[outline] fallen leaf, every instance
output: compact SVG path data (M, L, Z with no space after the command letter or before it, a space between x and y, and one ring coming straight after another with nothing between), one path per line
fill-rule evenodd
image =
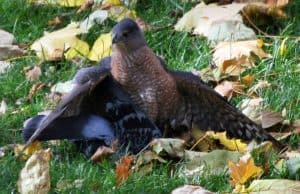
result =
M127 18L136 19L137 15L136 17L136 12L133 10L131 10L123 6L115 6L111 7L108 11L108 12L110 19L115 20L113 21L118 21L118 22L125 18Z
M88 45L83 43L83 41L77 38L76 35L83 33L83 30L79 28L79 24L71 23L66 27L56 31L50 33L46 33L44 36L37 40L31 45L31 49L35 51L37 54L37 56L43 60L52 61L59 60L63 57L63 53L69 49L74 48L78 48L77 44L81 46L78 47L84 49L82 50L78 49L78 53L82 54L86 54L86 50L88 50L87 46ZM80 56L82 55L77 55Z
M34 95L44 87L46 86L46 84L41 82L38 83L33 85L32 88L31 88L29 93L27 97L26 98L27 100L31 100Z
M159 155L161 155L165 153L169 156L173 157L182 158L184 154L185 141L180 139L168 138L156 138L158 139L153 139L150 143L151 146L153 151Z
M9 70L12 66L12 63L11 63L7 61L0 61L0 75L6 73L8 69Z
M54 18L53 19L48 21L48 25L51 26L57 26L61 24L62 24L63 20L63 17L62 16L58 16Z
M270 6L271 8L272 6L279 7L283 7L290 3L292 0L266 0L266 4Z
M86 18L86 19L81 22L80 23L80 30L81 28L83 32L87 33L91 27L96 24L100 24L104 22L108 17L108 11L106 10L97 10L93 12Z
M34 81L38 79L41 75L42 73L40 65L36 65L31 69L25 69L25 75L26 79L30 81Z
M112 40L111 33L105 33L107 34L102 34L95 42L88 56L89 59L93 61L98 61L103 58L107 56L111 55L111 48Z
M262 117L261 112L262 114L263 103L263 99L261 98L256 98L252 99L246 99L242 100L241 104L240 105L240 109L243 113L244 114L248 117L253 121L258 124L261 125Z
M259 82L250 88L248 90L247 94L249 95L253 95L254 93L258 94L258 90L265 89L263 88L268 88L272 85L267 81L263 80L259 80L261 81L257 81Z
M136 161L136 163L134 167L135 172L137 172L142 176L144 176L152 171L154 162L158 161L161 163L166 163L167 161L162 158L154 152L149 150L141 153L140 153Z
M121 186L128 178L131 175L132 171L131 166L134 161L134 158L131 156L123 156L117 164L116 169L116 183L117 187Z
M135 169L138 171L140 167L141 166L152 162L153 161L158 161L162 163L166 163L167 161L162 158L154 152L149 150L147 151L146 151L140 154L136 162Z
M0 60L3 60L8 59L12 57L22 56L24 53L24 51L16 45L0 45Z
M289 173L289 177L291 178L298 179L300 178L300 153L298 153L298 157L294 157L289 159L286 161L286 165L288 169Z
M231 181L232 184L239 187L240 185L244 185L249 179L254 178L259 176L262 172L263 171L261 167L257 167L254 163L254 161L250 154L249 153L240 158L239 162L236 164L235 164L231 161L228 162L228 166L230 171Z
M21 194L34 193L45 194L49 192L50 188L50 177L49 172L50 166L49 166L51 155L51 151L52 150L49 149L45 150L41 150L31 156L27 161L24 168L21 171L17 185L18 185L18 190Z
M39 151L42 149L42 145L39 141L35 141L31 144L24 150L23 155L20 156L20 152L23 150L24 146L25 145L17 144L16 144L14 148L14 152L16 156L20 157L20 159L25 160L30 156Z
M85 4L86 0L58 0L58 4L62 6L69 7L78 7L84 4ZM47 1L49 0L45 0Z
M253 67L255 62L256 56L261 59L262 58L270 57L270 55L264 52L257 44L257 40L252 40L248 41L228 42L222 42L217 45L214 49L213 58L213 60L216 65L221 73L226 74L228 74L232 76L238 76L248 68Z
M299 194L300 190L300 182L298 181L289 180L283 179L269 179L265 180L254 180L247 189L248 192L252 194L295 194Z
M239 83L240 82L235 82L224 80L213 89L218 92L218 93L224 97L226 97L229 102L234 93L243 93L243 91L242 91L245 86Z
M214 173L221 173L227 170L227 167L228 161L232 161L237 162L241 156L242 155L238 152L234 151L222 150L214 150L208 153L207 152L203 152L187 151L186 149L184 158L185 162L181 170L181 176L192 178L201 175L201 173L206 172L209 170L209 172Z
M77 13L80 13L90 8L92 8L92 7L94 4L94 0L86 0L85 3L83 3L77 11Z
M6 113L8 107L6 102L4 101L6 100L2 100L1 102L0 109L0 115L2 115Z
M179 20L175 26L175 30L180 31L186 31L190 32L193 31L193 34L196 34L207 37L209 40L218 41L247 40L256 38L254 31L250 28L246 27L243 23L242 17L239 13L243 8L247 4L238 4L234 3L228 5L220 6L216 4L208 4L200 3L194 8L188 12Z
M246 85L247 86L251 85L253 83L254 79L254 75L252 75L248 74L248 75L242 77L241 79L242 83Z
M200 186L194 185L185 185L180 187L179 187L175 189L170 193L173 194L212 194L214 193L207 190Z
M77 40L77 41L74 47L70 48L64 55L67 60L73 59L73 58L77 57L81 58L82 57L87 57L89 53L89 47L88 43L85 43L87 42L81 40Z
M16 43L16 40L13 34L10 33L1 29L0 30L0 45L12 45Z
M56 185L55 191L59 193L61 193L67 190L67 189L71 189L74 188L78 189L82 188L84 180L85 179L77 179L73 181L74 180L66 179L61 179L63 180L59 180Z
M225 146L228 149L233 151L237 151L241 153L244 153L247 147L247 144L242 142L240 139L231 139L227 138L226 133L227 132L221 132L223 133L217 132L219 133L211 132L207 132L208 135L215 140L219 140L221 144Z
M262 128L269 128L284 121L284 119L281 115L281 114L274 112L270 110L267 110L262 112Z
M60 82L52 86L51 91L51 93L56 93L65 94L71 92L72 90L76 85L72 80L68 80L70 81L62 82L64 83Z
M91 157L90 159L94 162L99 162L103 161L103 159L107 158L115 153L117 149L117 141L113 141L112 143L112 147L100 146L96 151Z

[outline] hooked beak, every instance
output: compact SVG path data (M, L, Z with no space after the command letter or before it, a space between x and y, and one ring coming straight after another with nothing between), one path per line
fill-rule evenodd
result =
M121 37L117 35L119 34L114 33L112 33L112 43L114 44L120 42L121 38Z

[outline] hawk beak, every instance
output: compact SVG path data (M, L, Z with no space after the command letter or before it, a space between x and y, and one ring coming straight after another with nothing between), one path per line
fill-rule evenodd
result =
M113 33L112 36L112 43L114 44L119 42L120 40L120 36L117 35L119 34Z

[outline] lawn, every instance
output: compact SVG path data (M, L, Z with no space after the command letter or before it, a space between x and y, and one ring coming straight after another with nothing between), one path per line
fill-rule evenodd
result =
M184 184L198 184L209 190L217 192L230 192L232 187L229 181L229 176L226 172L219 174L213 174L208 171L192 180L178 176L177 170L170 174L175 165L170 163L162 165L158 164L150 174L146 176L134 174L120 187L116 188L114 163L108 160L100 164L94 165L66 141L59 145L50 145L53 151L50 171L52 188L51 193L56 193L56 185L62 180L69 180L84 179L83 185L80 189L76 188L70 188L58 193L169 193L175 188ZM260 79L269 81L272 87L260 91L259 95L266 101L267 108L280 112L286 107L287 111L286 119L300 119L300 76L299 72L300 64L299 54L300 50L299 38L300 30L300 2L296 0L285 9L290 16L285 21L281 21L274 29L271 23L265 30L269 33L273 33L278 36L272 38L262 37L266 43L270 44L266 51L274 57L259 61L256 67L252 68L245 73L255 74L256 81ZM23 121L43 110L53 108L53 104L49 103L45 96L49 89L45 88L37 93L30 101L23 100L19 105L15 102L27 96L33 84L39 81L50 84L70 80L78 68L72 61L63 60L56 62L43 62L41 66L43 74L36 82L27 81L23 72L23 68L40 63L33 52L28 52L26 56L18 59L12 59L13 67L7 72L0 75L0 100L5 99L8 105L8 110L6 114L0 116L0 147L7 144L22 143L21 132ZM206 67L210 64L212 56L211 51L212 47L205 39L182 32L177 32L169 25L176 23L178 18L174 17L175 13L184 13L193 7L196 3L183 3L179 0L153 0L149 1L138 1L136 10L137 15L147 22L158 28L145 33L148 44L156 54L164 58L169 68L190 71L194 69L199 70ZM72 20L80 20L88 15L88 11L78 14L75 9L46 5L35 6L22 0L0 0L0 29L13 33L19 44L30 45L38 38L42 36L44 31L51 31L64 26ZM20 171L26 162L17 160L15 155L11 154L0 158L0 193L17 193L16 184ZM94 41L101 33L110 31L115 22L108 21L101 25L94 26L88 35L82 35L82 39L90 43ZM49 26L48 21L60 15L64 15L64 22L57 27ZM287 37L291 37L286 42L287 47L285 56L279 55L281 42ZM288 174L271 172L265 177L272 178L288 178ZM300 140L300 135L293 135L288 143L295 146ZM233 99L232 103L237 104L246 97L241 95ZM83 66L94 65L86 61Z

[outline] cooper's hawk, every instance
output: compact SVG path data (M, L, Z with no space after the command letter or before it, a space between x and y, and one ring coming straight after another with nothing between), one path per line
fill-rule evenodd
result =
M168 129L170 135L178 130L189 130L193 128L216 131L226 131L229 137L247 140L257 139L271 141L277 148L282 149L283 145L228 102L214 90L210 88L198 77L189 72L172 71L167 69L164 63L148 46L142 32L136 23L130 19L124 19L113 27L112 33L113 39L112 56L104 59L98 66L80 70L74 78L78 85L57 107L49 116L45 117L30 127L25 126L23 133L26 141L30 136L29 143L36 139L44 140L53 139L63 139L91 140L109 145L112 139L118 139L124 145L130 144L130 149L135 153L145 146L154 137L160 137L164 130Z

